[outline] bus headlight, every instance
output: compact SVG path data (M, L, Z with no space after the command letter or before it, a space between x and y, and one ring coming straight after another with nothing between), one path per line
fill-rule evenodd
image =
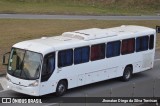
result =
M28 85L32 87L38 86L39 83L37 79L36 81L30 84Z

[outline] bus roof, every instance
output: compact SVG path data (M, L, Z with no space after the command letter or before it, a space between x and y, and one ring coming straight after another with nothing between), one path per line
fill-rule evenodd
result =
M58 50L66 48L71 46L72 47L73 47L78 44L80 44L80 45L85 43L92 42L98 39L98 40L103 39L109 39L117 36L122 39L129 35L143 34L147 34L148 33L153 34L155 33L155 29L150 28L141 26L129 25L121 25L123 26L110 28L105 29L93 28L89 29L79 30L71 32L64 32L61 36L47 37L43 37L39 39L30 40L21 42L14 45L12 46L16 48L24 49L40 53L45 54L49 52Z

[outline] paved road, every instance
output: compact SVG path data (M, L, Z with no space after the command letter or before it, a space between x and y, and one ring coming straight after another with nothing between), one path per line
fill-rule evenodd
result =
M40 15L24 14L0 14L0 18L4 18L15 19L64 19L75 20L73 19L78 20L86 20L90 19L103 20L160 20L160 16L89 16L73 15Z
M0 91L4 89L2 87L0 83Z

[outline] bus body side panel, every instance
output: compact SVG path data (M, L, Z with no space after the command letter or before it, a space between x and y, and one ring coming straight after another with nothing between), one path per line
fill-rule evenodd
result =
M135 51L134 53L108 58L103 59L94 61L88 61L90 62L75 65L73 64L70 66L68 66L60 68L56 67L54 74L52 75L51 82L53 81L54 83L54 87L53 92L57 91L56 90L56 87L58 82L63 79L67 79L68 83L68 88L72 88L88 84L96 82L114 78L122 76L125 68L128 65L132 65L133 67L133 73L136 73L147 70L147 69L151 69L153 66L155 50L155 42L154 43L154 49L149 50L145 51L137 52ZM155 40L156 42L156 37L154 37L154 42ZM57 66L57 62L56 65ZM55 80L52 80L53 79Z

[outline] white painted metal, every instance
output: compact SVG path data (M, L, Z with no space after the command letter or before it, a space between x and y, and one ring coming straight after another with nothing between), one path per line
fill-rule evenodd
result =
M131 25L123 25L123 26L111 28L104 29L94 28L76 31L63 33L61 36L49 37L44 37L40 39L36 39L27 41L20 42L12 46L14 47L32 51L40 53L44 56L49 53L52 52L56 52L56 67L53 73L47 82L40 83L38 87L22 87L18 89L17 85L12 84L14 83L8 82L8 85L12 87L15 91L31 95L35 95L36 96L48 94L56 91L56 87L58 82L62 79L67 79L68 83L68 88L72 88L92 83L117 77L119 77L123 75L124 68L129 64L133 64L133 73L135 73L143 71L152 68L153 66L155 50L155 42L154 43L154 49L145 51L143 52L139 52L125 55L121 55L116 57L111 58L107 58L95 61L90 61L86 63L75 65L74 64L70 66L59 68L57 66L57 53L59 50L63 50L71 48L73 49L77 47L81 47L83 46L101 43L106 43L110 41L114 41L119 40L130 38L135 38L140 36L151 35L151 34L156 35L155 29L150 28L146 27ZM26 84L33 82L34 81L28 81L15 78L9 75L7 76L12 80L19 81ZM155 35L154 40L154 41L156 41L156 37Z

